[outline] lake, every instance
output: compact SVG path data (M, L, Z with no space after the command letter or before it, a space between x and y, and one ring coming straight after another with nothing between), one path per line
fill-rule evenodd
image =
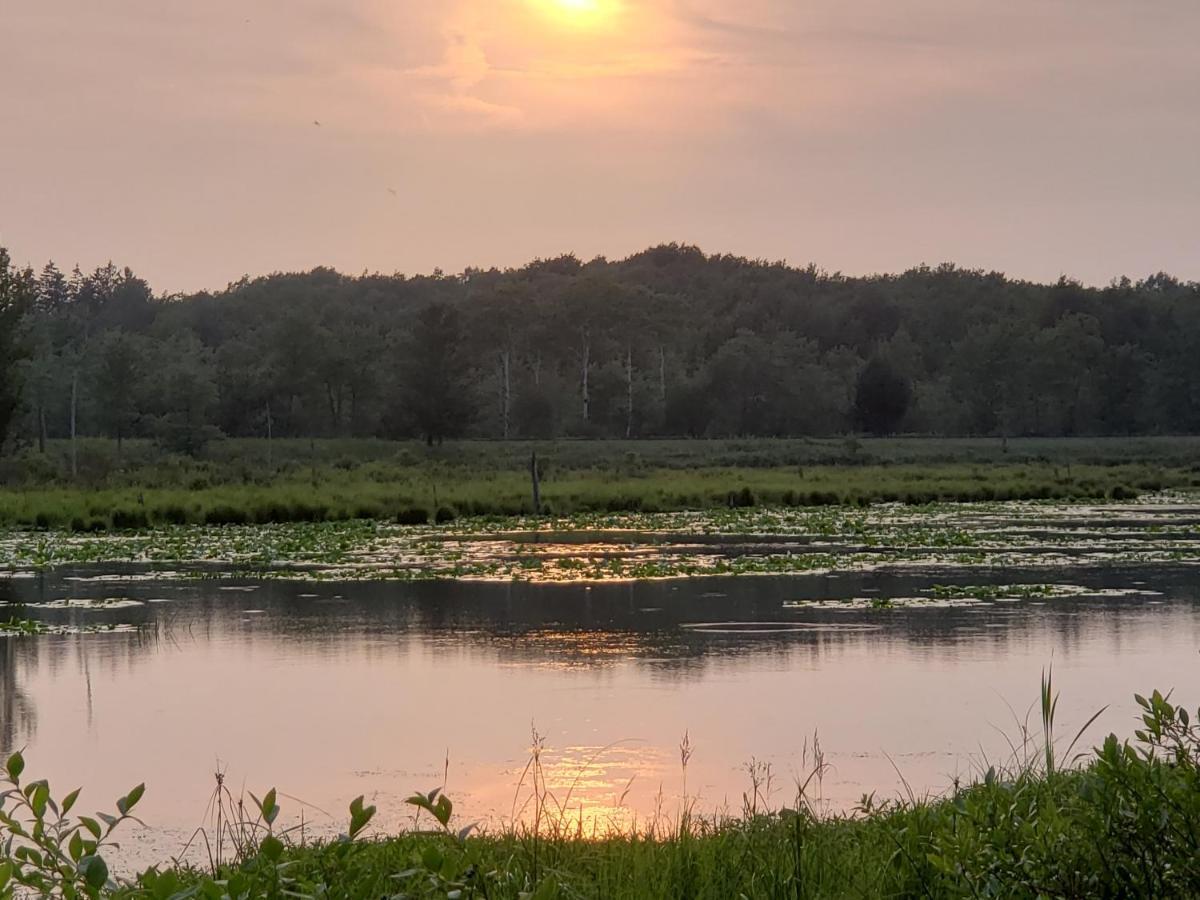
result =
M60 792L85 785L80 809L108 809L118 795L142 780L148 789L140 811L149 828L126 835L125 859L140 865L174 856L204 817L217 770L234 793L279 788L286 818L303 814L307 834L331 834L344 824L347 802L362 793L379 806L379 829L400 829L410 818L402 799L445 782L463 821L504 822L521 815L533 729L540 737L547 787L585 830L637 826L677 814L684 797L699 813L740 812L754 767L762 784L759 803L787 806L814 765L814 740L828 768L810 790L828 810L851 810L868 792L884 798L946 791L956 778L974 778L988 759L1007 762L1024 720L1041 740L1036 703L1041 671L1052 663L1064 746L1092 712L1109 705L1082 743L1087 748L1110 730L1129 736L1136 724L1132 693L1175 688L1192 703L1200 669L1200 571L1183 562L1119 563L1110 561L1000 569L926 566L829 573L583 583L324 581L165 578L124 565L69 566L0 584L0 602L69 633L0 638L0 750L25 748L30 775L47 776ZM679 747L685 735L693 749L684 780Z

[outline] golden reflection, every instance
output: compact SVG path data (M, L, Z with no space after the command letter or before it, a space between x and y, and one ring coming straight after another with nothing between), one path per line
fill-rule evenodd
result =
M664 781L674 781L666 753L641 741L627 740L603 746L577 745L554 749L545 746L542 738L536 736L529 763L521 773L514 797L510 824L561 837L603 838L617 834L660 831L677 816L679 806L664 794Z

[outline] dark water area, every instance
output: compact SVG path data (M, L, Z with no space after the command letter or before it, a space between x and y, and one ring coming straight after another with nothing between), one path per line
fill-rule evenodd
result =
M511 819L534 729L543 738L548 786L589 824L626 827L679 807L684 789L678 746L685 733L695 749L687 773L687 795L700 811L740 810L752 763L771 774L770 801L785 806L814 763L814 734L829 766L819 790L829 809L850 809L865 793L940 792L990 760L1004 762L1037 695L1040 672L1051 663L1061 692L1060 733L1069 737L1098 708L1109 705L1084 744L1135 728L1134 692L1175 689L1179 698L1200 704L1200 571L1187 566L1153 565L1002 571L965 569L586 584L207 581L158 580L115 567L71 569L0 584L0 611L81 628L84 633L0 639L0 751L25 748L31 775L48 777L63 792L84 784L84 808L102 808L135 783L148 783L142 813L150 829L127 843L136 862L165 860L201 822L218 767L235 790L278 788L317 834L337 829L349 799L362 793L379 805L382 829L402 827L405 795L445 783L466 819L497 823ZM1070 584L1078 595L908 607L904 598L929 597L931 585L976 585ZM857 600L858 604L811 606L804 601ZM89 633L103 624L132 626L129 630ZM1036 710L1027 720L1040 741Z

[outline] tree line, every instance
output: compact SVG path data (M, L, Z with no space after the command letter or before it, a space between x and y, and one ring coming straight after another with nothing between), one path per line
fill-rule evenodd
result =
M856 277L725 255L672 243L617 261L564 256L509 270L467 270L460 274L347 276L326 268L241 280L218 292L163 296L131 271L110 264L91 272L17 268L0 248L0 434L10 447L43 448L48 439L83 435L154 438L177 451L194 453L219 436L420 436L431 443L454 437L505 438L688 436L777 436L910 433L999 436L1200 433L1200 286L1160 274L1092 289L1068 278L1044 285L949 265L915 268L901 274Z

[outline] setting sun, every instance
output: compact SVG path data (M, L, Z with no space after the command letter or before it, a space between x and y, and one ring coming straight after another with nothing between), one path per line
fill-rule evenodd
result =
M536 5L565 25L579 26L595 24L611 15L615 4L614 0L535 0Z

